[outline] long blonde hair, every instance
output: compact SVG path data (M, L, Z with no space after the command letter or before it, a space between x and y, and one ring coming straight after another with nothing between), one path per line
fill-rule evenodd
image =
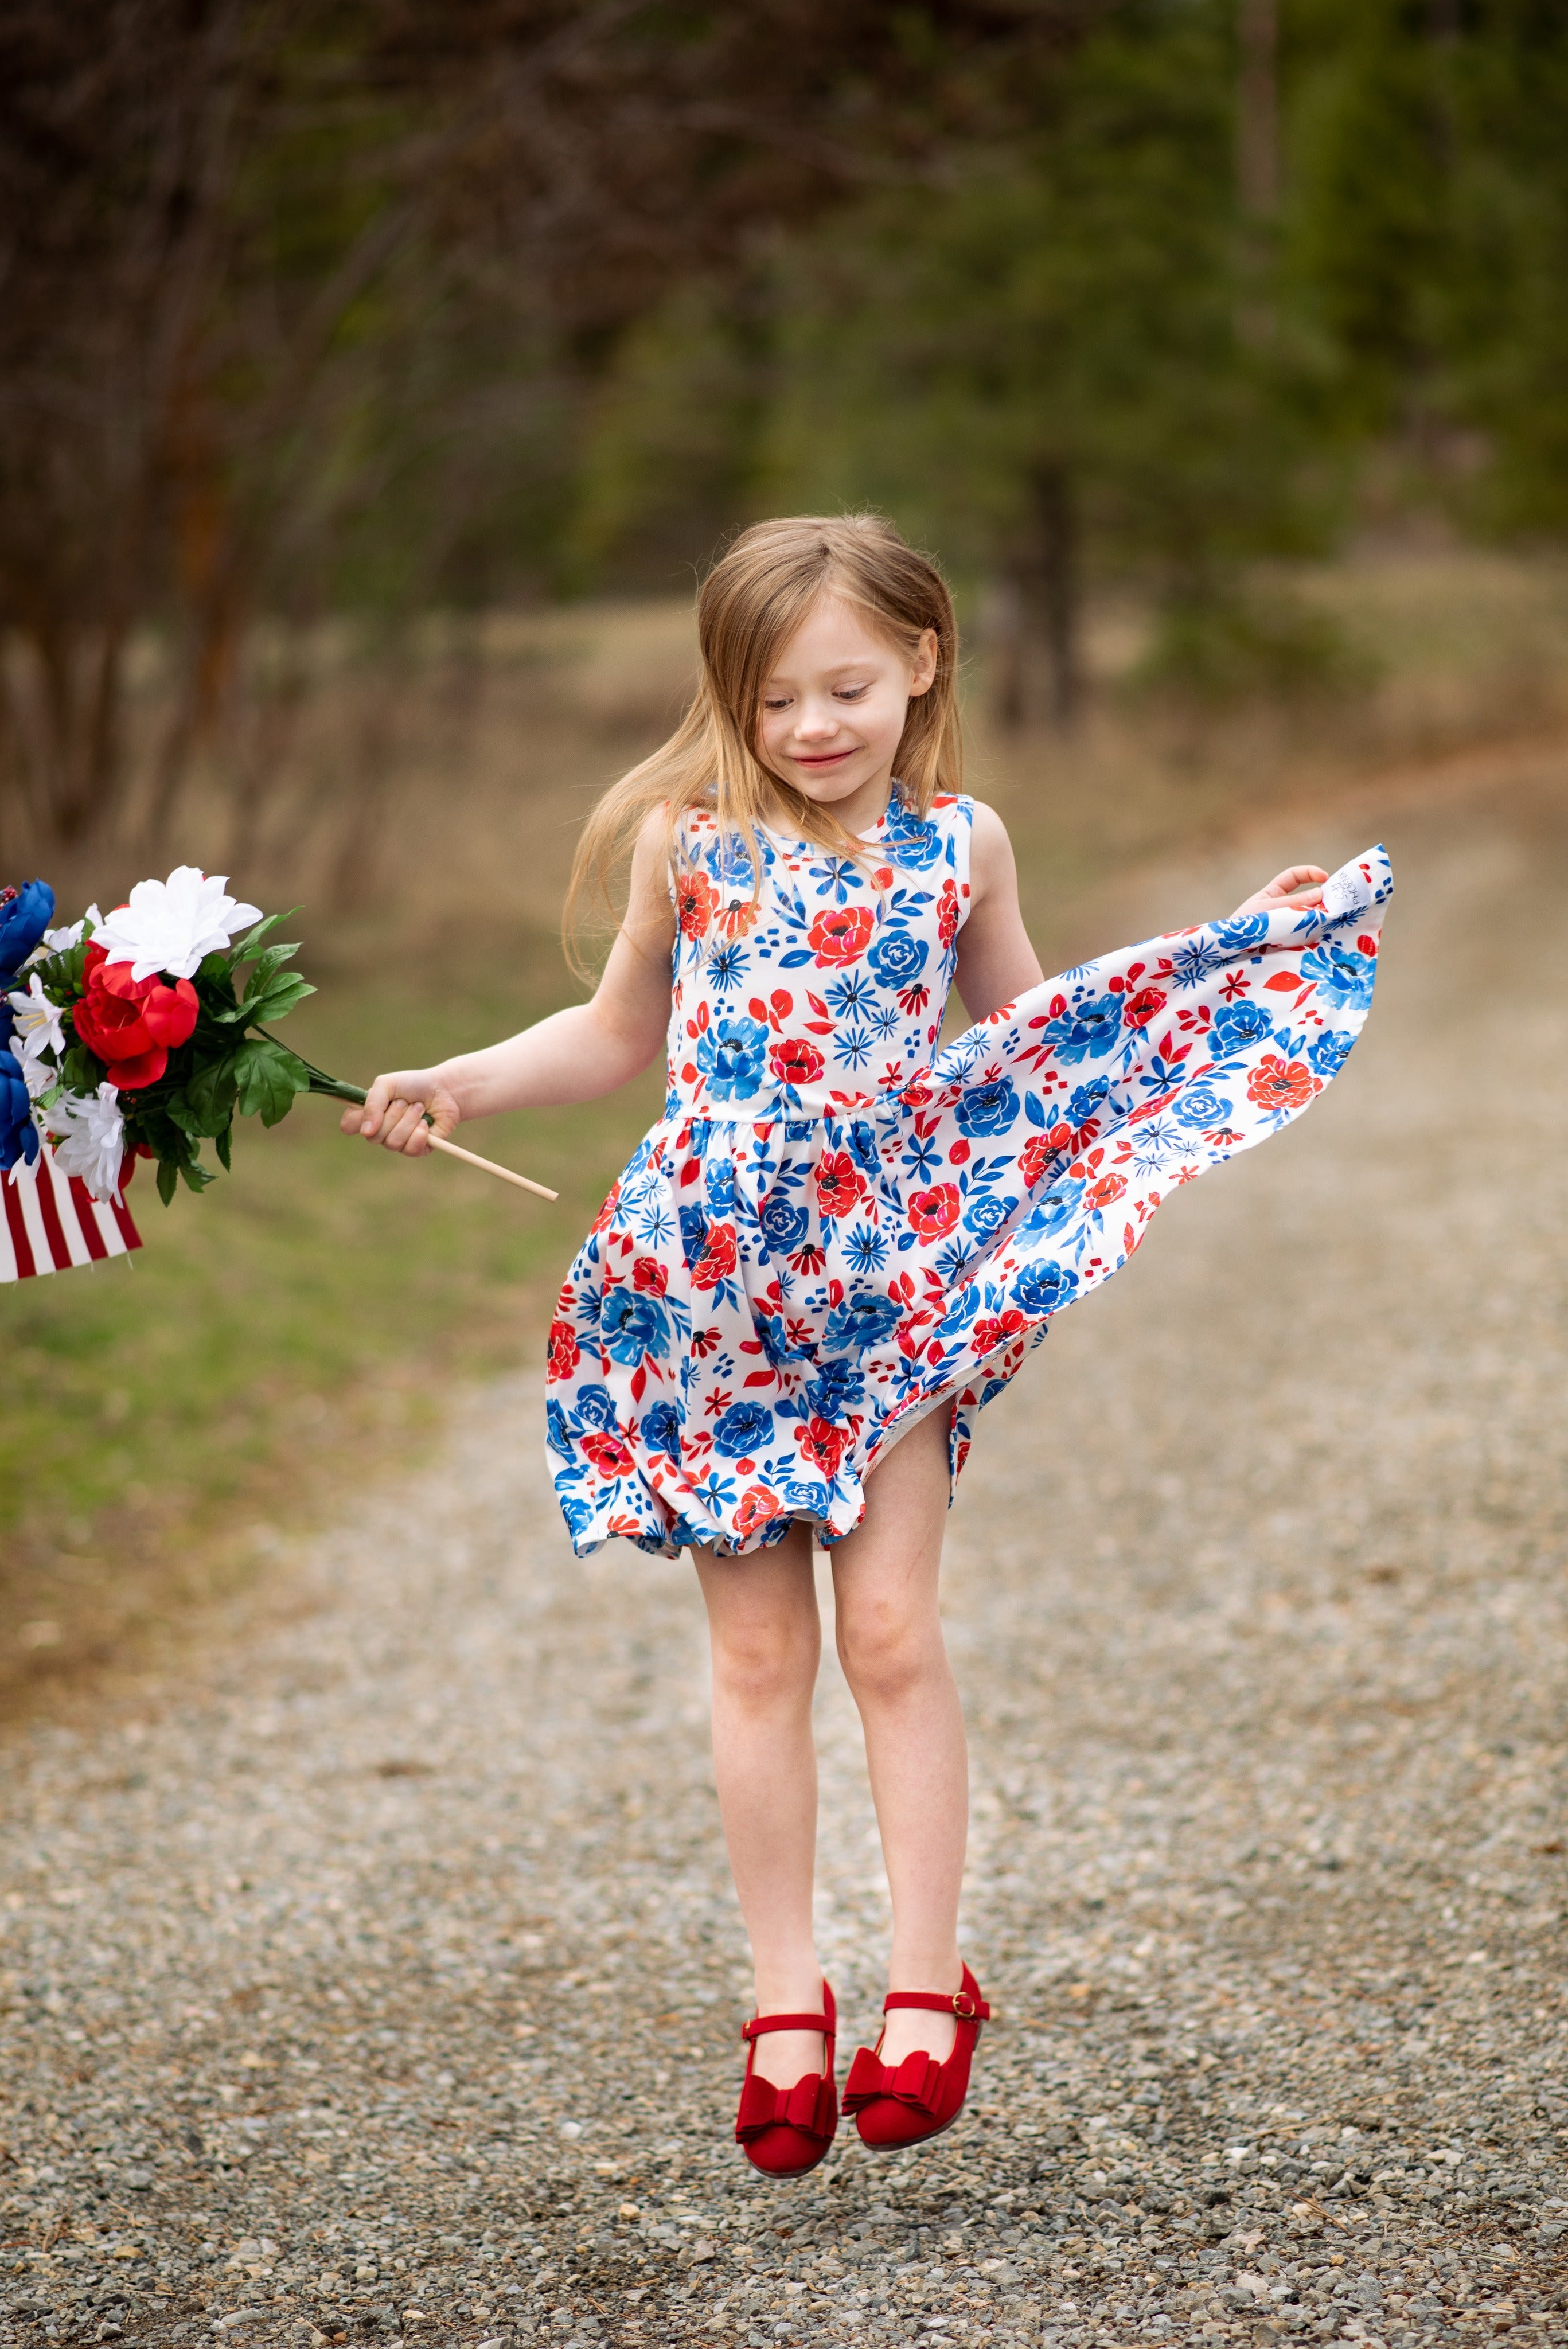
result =
M825 592L861 609L883 636L913 657L927 629L937 636L937 671L927 692L911 699L894 764L904 805L923 817L937 792L961 787L962 756L957 688L957 632L951 595L938 568L880 515L861 512L833 517L798 516L759 522L739 535L702 581L697 602L701 667L696 693L680 727L659 749L609 788L592 811L578 844L565 906L564 931L568 959L587 976L578 945L585 904L591 895L609 909L612 872L652 812L665 812L670 861L677 863L684 817L694 808L712 812L724 839L743 845L754 894L762 880L756 834L769 813L782 806L799 836L836 854L857 854L857 845L833 814L763 766L757 753L763 689L784 646Z

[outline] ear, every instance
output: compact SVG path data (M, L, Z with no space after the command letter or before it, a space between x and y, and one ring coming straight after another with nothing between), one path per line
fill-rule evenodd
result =
M929 627L922 631L913 665L909 689L911 698L925 694L933 683L937 670L940 647L936 629Z

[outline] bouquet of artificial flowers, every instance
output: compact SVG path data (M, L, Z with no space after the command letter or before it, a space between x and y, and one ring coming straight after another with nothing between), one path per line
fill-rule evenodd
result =
M182 1181L197 1192L215 1178L201 1152L210 1139L219 1164L228 1169L235 1114L275 1124L304 1092L362 1103L365 1092L316 1069L268 1031L314 988L287 965L297 946L267 940L281 920L229 895L226 879L183 865L163 881L142 880L106 919L95 905L72 926L54 929L55 893L41 880L0 890L0 1279L140 1246L121 1195L138 1155L156 1161L158 1191L167 1205ZM434 1145L535 1191L543 1188L431 1135ZM47 1178L47 1196L26 1200L21 1186Z

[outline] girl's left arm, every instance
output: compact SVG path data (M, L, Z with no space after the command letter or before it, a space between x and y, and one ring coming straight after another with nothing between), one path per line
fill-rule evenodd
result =
M980 1022L1040 983L1045 976L1025 930L1018 900L1016 867L1007 831L994 810L978 802L974 804L970 862L971 906L967 920L959 933L956 986L971 1020Z

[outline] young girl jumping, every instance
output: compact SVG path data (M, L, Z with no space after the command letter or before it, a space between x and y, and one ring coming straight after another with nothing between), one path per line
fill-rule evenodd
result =
M744 533L707 576L698 602L702 674L689 715L666 746L607 792L585 831L573 898L633 840L628 908L593 998L483 1051L379 1076L343 1128L413 1155L466 1119L606 1095L668 1047L668 1097L570 1269L549 1339L548 1443L556 1493L579 1555L619 1535L653 1552L692 1551L711 1630L716 1781L730 1859L754 1957L756 2007L735 2135L760 2170L787 2178L815 2168L836 2135L835 2002L815 1957L812 1914L817 1785L810 1713L820 1651L812 1544L831 1553L838 1653L860 1713L891 1896L893 1933L882 2036L853 2059L843 2104L867 2146L888 2150L935 2137L959 2115L986 2004L957 1940L968 1810L965 1730L939 1616L943 1522L978 1411L1007 1383L1057 1311L1121 1267L1167 1192L1294 1118L1337 1071L1366 1013L1387 867L1379 851L1336 874L1292 866L1226 918L1045 979L1022 922L1009 840L996 813L962 794L954 610L940 573L878 517L769 521ZM955 983L973 1027L939 1051L945 1002Z

